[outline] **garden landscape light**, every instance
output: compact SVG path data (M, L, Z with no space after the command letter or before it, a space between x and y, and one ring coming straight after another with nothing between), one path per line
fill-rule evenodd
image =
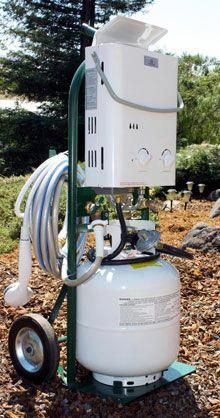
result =
M192 181L188 181L187 183L186 181L187 188L191 193L189 201L193 200L192 199L192 192L194 184L194 182Z
M190 200L191 195L191 191L187 190L185 190L181 193L183 194L183 198L182 199L184 203L184 210L188 209L187 208L188 203Z
M170 212L172 212L173 204L173 200L175 200L177 195L177 191L174 189L168 189L168 193L167 196L170 201Z
M200 194L201 196L204 192L204 190L206 185L202 183L201 183L199 184L198 185L198 186ZM200 196L200 200L201 202L201 198Z
M189 191L192 191L193 189L194 182L192 181L188 181L186 182L187 188Z

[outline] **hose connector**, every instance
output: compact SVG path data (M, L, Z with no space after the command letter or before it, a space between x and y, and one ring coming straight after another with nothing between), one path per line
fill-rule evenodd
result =
M104 235L106 234L105 227L108 223L108 221L106 220L102 220L98 219L100 220L95 220L90 224L89 228L94 230L95 237L96 251L96 256L95 260L90 267L84 274L79 277L78 278L78 275L76 279L72 279L68 276L64 278L64 284L71 287L75 287L80 285L86 282L87 281L97 272L101 265L104 255Z
M96 247L96 257L104 257L104 243L105 227L107 226L108 222L107 220L102 220L98 219L100 220L94 220L91 224L91 228L94 230Z

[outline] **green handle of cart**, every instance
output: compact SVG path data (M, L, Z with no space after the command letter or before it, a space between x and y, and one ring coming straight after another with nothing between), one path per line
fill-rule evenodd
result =
M78 133L78 100L80 88L85 75L85 62L82 62L75 73L71 83L69 92L68 115L68 151L69 158L68 181L68 238L69 236L68 245L68 275L71 275L71 279L76 279L77 268L76 267L76 253L77 231L76 219L77 217L77 179ZM82 26L83 31L89 36L93 36L96 30L84 23Z
M68 245L68 273L72 279L76 279L76 252L77 230L76 220L77 214L77 177L78 133L78 99L80 87L85 75L85 62L82 62L78 68L72 80L69 93L68 118L68 154L69 158L68 179L68 238L69 236Z
M96 29L92 27L85 23L83 23L82 26L82 32L89 37L93 38L94 35L96 31Z
M68 154L69 158L68 175L68 240L67 269L68 275L73 280L77 278L76 252L77 234L77 226L76 222L77 212L77 177L78 143L78 100L80 88L85 74L85 62L82 62L75 73L71 83L69 94L68 113ZM76 371L75 366L76 344L76 287L68 287L67 292L67 383L69 387L75 387L75 377Z
M77 234L77 226L76 222L77 214L77 177L78 143L78 101L80 88L85 75L85 62L82 62L75 73L70 86L68 108L68 154L69 158L68 175L68 241L67 264L67 273L73 281L77 278L76 252ZM68 387L76 387L75 380L76 369L75 368L76 342L76 302L77 304L76 288L69 286L67 290L67 381ZM96 30L84 24L83 26L83 30L88 36L93 36Z

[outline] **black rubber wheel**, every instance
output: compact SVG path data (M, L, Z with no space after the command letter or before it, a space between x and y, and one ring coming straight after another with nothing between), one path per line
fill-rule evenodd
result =
M40 383L50 379L55 375L59 362L59 349L58 342L51 324L42 316L38 314L27 314L15 320L10 329L8 343L9 351L12 362L19 376L34 383Z

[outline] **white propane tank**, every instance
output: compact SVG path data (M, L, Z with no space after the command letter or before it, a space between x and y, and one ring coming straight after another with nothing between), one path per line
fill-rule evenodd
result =
M77 288L77 359L83 366L92 371L94 378L102 383L113 385L115 381L121 382L122 386L138 386L154 382L160 378L163 372L176 358L179 348L179 314L180 284L178 271L169 263L161 259L144 263L129 265L102 266L90 280ZM88 263L80 267L79 274L88 269Z

